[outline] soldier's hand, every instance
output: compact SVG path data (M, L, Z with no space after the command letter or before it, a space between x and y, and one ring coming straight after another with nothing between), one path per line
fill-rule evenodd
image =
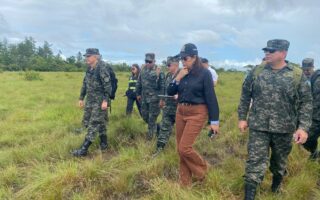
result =
M84 106L84 101L83 100L79 100L79 103L78 104L80 108L83 108Z
M108 106L108 102L104 100L102 103L101 108L103 110L107 110Z
M165 104L164 100L161 99L159 103L159 107L162 108L166 105Z
M243 133L245 132L248 126L247 121L245 120L239 120L238 125L239 130Z
M176 81L180 81L182 78L188 74L188 69L187 68L183 68L183 70L182 68L178 74L175 79Z
M141 96L140 95L135 98L139 101L141 101Z
M174 94L174 98L173 96L174 100L178 100L178 94L176 94L175 96Z
M305 130L299 129L294 133L294 139L297 145L298 144L304 144L307 140L308 136L307 132L303 131Z

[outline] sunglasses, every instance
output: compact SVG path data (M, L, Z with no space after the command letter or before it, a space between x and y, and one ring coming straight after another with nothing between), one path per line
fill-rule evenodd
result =
M272 54L276 52L278 50L272 49L267 49L269 50L264 50L264 53L268 53Z
M190 56L185 56L187 57L183 57L182 56L181 61L187 61L189 57Z
M145 60L146 65L147 64L149 64L153 63L153 61Z

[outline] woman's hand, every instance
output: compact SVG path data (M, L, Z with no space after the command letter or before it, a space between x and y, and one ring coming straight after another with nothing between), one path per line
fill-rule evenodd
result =
M181 69L179 73L178 74L175 79L176 81L180 81L183 77L187 75L189 71L188 70L186 67L182 69Z

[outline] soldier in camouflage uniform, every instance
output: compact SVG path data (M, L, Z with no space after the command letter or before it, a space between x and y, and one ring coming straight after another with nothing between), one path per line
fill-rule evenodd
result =
M239 125L240 132L244 132L249 125L248 157L246 162L245 177L245 199L254 199L257 186L262 182L267 168L269 156L269 149L271 149L270 167L269 168L273 175L273 179L271 188L273 192L278 192L283 178L285 174L288 156L292 148L292 136L294 136L296 143L303 144L307 139L309 130L311 123L312 101L311 90L306 78L302 73L301 69L290 64L285 60L289 46L289 42L285 40L276 39L267 41L267 47L263 48L265 55L266 65L258 66L251 71L246 78L243 84L240 102L238 109ZM249 107L252 98L252 107L249 111ZM248 110L249 115L247 124ZM256 73L258 69L260 72Z
M154 155L155 156L163 150L169 139L173 126L175 122L175 117L177 105L177 96L169 96L162 98L160 101L160 107L162 107L163 108L162 113L162 119L160 127L158 136L157 143L156 151ZM169 71L167 74L165 78L165 85L164 89L162 93L163 95L167 95L166 89L169 85L174 79L179 72L179 60L180 60L179 56L175 56L173 57L169 56L166 63Z
M156 132L157 127L156 122L158 116L160 112L159 101L160 99L158 95L163 91L164 85L164 74L160 71L162 70L155 65L155 53L147 53L145 56L145 65L142 69L139 76L136 86L137 101L141 101L141 112L143 120L148 124L148 129L147 140L151 140Z
M310 58L305 58L302 62L302 69L304 73L309 80L311 85L313 101L313 107L312 124L309 133L308 138L305 144L303 144L304 148L308 150L311 154L310 155L310 160L314 160L320 156L319 151L317 151L318 141L318 139L320 135L320 76L320 70L314 71L314 59Z
M111 92L112 87L108 67L105 63L101 61L100 57L99 50L94 48L88 48L85 55L86 59L86 63L88 64L88 70L87 70L84 78L79 100L79 105L82 109L83 105L84 107L83 125L88 129L88 131L83 144L79 149L75 150L71 153L75 156L83 156L87 155L88 149L91 144L94 140L97 133L99 134L100 140L100 146L101 150L107 149L107 140L106 129L108 120L107 109L110 104L110 100L109 99ZM86 96L86 101L84 106L84 99Z

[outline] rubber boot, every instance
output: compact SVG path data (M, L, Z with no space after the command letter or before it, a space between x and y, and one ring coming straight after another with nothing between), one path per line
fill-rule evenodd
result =
M77 149L72 152L73 156L79 157L86 156L88 152L88 149L92 142L87 139L85 139L84 143L82 145L79 149Z
M100 149L102 150L106 150L108 148L107 135L105 134L101 134L100 136L99 134L100 142Z
M248 183L246 183L245 186L245 196L244 200L254 200L255 198L257 186L256 184Z
M282 180L283 180L283 177L281 176L273 176L272 182L271 189L273 193L279 193Z

